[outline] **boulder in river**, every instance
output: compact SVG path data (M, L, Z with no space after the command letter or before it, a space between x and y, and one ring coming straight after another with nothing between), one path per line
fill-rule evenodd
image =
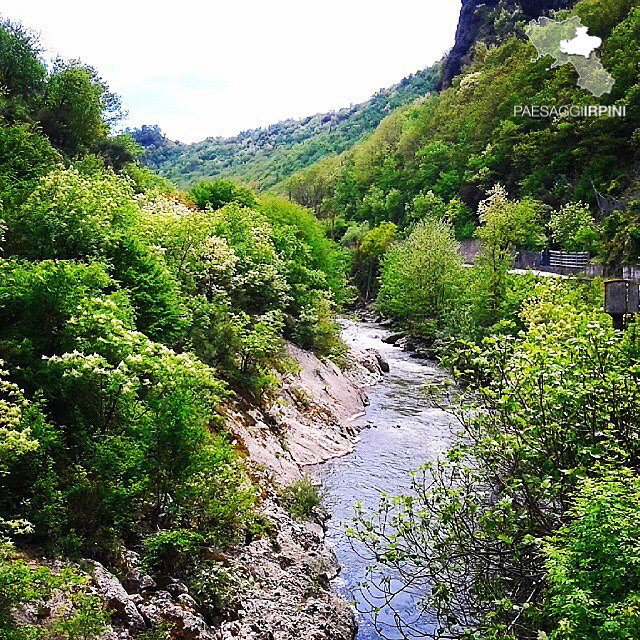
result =
M409 352L415 351L417 347L416 343L408 337L403 337L394 344L394 346L400 348L404 351Z
M389 363L388 362L380 353L376 351L375 354L379 366L381 371L384 373L389 373L390 369Z

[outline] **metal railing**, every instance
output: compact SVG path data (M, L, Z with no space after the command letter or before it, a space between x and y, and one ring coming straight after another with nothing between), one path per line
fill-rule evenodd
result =
M587 252L571 252L549 251L548 254L549 266L552 268L562 269L581 270L587 269L590 264L591 255Z
M622 269L623 275L623 279L628 280L635 282L640 282L640 265L625 265Z

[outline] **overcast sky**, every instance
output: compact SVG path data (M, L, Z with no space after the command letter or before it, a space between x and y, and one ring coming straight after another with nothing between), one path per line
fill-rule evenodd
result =
M123 97L131 125L158 124L172 138L190 142L217 135L229 135L291 117L298 118L359 103L379 89L394 84L403 77L435 62L452 46L461 0L397 0L381 2L370 0L262 0L231 0L227 2L184 0L167 3L144 0L111 0L107 3L77 0L2 0L2 17L18 20L40 33L48 55L79 58L97 68L109 86Z

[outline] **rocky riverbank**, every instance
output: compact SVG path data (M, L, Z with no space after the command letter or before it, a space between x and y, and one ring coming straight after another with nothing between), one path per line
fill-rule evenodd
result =
M365 389L380 380L384 363L375 351L352 351L346 356L347 366L342 370L329 360L323 360L290 344L289 356L299 364L299 371L284 378L280 397L267 412L237 404L230 408L228 426L246 449L252 465L261 469L268 480L262 484L271 489L303 477L304 467L345 455L353 450L359 432L353 422L362 415L367 401ZM240 596L236 619L221 624L220 637L224 640L298 640L302 633L310 640L353 640L357 630L354 614L350 606L334 594L330 582L341 570L335 555L325 543L323 513L318 513L315 523L294 521L272 496L262 504L263 515L274 525L275 537L263 537L246 546L231 562L248 579Z
M298 364L299 372L284 377L279 398L267 409L260 409L239 399L227 408L227 426L245 449L252 464L263 468L271 480L283 484L301 477L303 468L352 452L358 434L353 421L363 414L366 401L365 388L379 381L383 365L375 352L352 351L346 356L347 365L342 370L330 360L321 360L313 354L289 344L288 355Z
M124 549L120 561L108 569L96 561L86 561L72 566L89 577L88 590L100 597L112 613L112 624L102 637L106 640L125 640L138 637L153 639L166 637L164 629L169 629L170 637L185 640L298 640L302 634L310 640L353 640L357 630L352 608L332 592L331 581L340 571L336 556L325 543L324 514L318 510L313 522L295 521L279 502L280 488L303 476L304 467L344 455L352 451L359 435L353 421L363 413L366 402L365 388L379 381L384 363L374 351L350 351L343 368L290 345L287 351L299 370L284 377L280 396L268 409L260 408L238 397L226 407L227 426L238 447L246 456L247 468L263 489L259 511L270 532L232 551L211 550L211 559L236 579L224 616L214 622L206 618L185 584L176 579L155 580L144 573L138 553ZM38 609L15 612L26 622L47 624L45 620L66 605L63 599ZM60 568L71 565L30 556L28 562Z

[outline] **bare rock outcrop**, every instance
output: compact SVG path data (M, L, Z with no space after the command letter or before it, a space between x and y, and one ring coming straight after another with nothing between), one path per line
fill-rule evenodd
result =
M339 573L339 565L333 552L325 545L323 528L318 524L293 521L283 509L271 502L265 505L264 512L274 524L278 533L275 539L261 538L248 545L235 560L237 566L242 567L246 584L239 598L241 603L235 620L223 623L220 629L222 640L299 640L304 629L304 637L313 640L352 640L357 630L354 614L349 605L332 592L330 582Z
M356 419L363 415L367 401L365 389L380 380L385 363L376 350L351 350L347 355L342 369L331 361L289 345L287 354L298 363L299 370L282 378L282 390L276 402L267 409L251 406L240 398L227 409L227 424L251 462L277 484L287 484L302 476L304 468L351 452L358 438ZM357 627L353 610L332 591L331 581L340 572L336 556L325 543L323 527L317 523L296 522L272 500L267 499L262 506L263 515L273 524L275 537L262 537L240 550L232 560L233 566L244 579L234 619L223 622L220 629L221 640L298 640L303 632L308 640L353 640Z
M174 596L164 589L156 592L138 606L147 624L151 628L162 623L169 623L171 630L171 637L180 640L215 640L217 637L201 615L197 613L191 602L176 602L183 594Z
M281 392L276 402L266 410L258 408L239 398L226 409L227 425L253 463L268 471L276 482L286 484L300 477L305 466L316 464L352 452L359 433L354 420L363 415L366 402L365 388L379 382L384 364L376 354L370 351L352 351L346 357L346 367L342 370L330 360L320 358L293 345L288 345L288 355L298 363L299 370L283 378Z
M495 9L503 8L512 12L519 11L525 19L537 18L556 10L569 8L576 4L576 0L463 0L453 48L442 63L440 89L448 87L455 78L471 60L474 47L480 41L495 39L495 20L498 16Z
M140 612L119 580L100 563L95 561L89 561L92 566L92 580L95 590L112 613L114 620L122 624L128 631L135 632L146 630L146 624Z

